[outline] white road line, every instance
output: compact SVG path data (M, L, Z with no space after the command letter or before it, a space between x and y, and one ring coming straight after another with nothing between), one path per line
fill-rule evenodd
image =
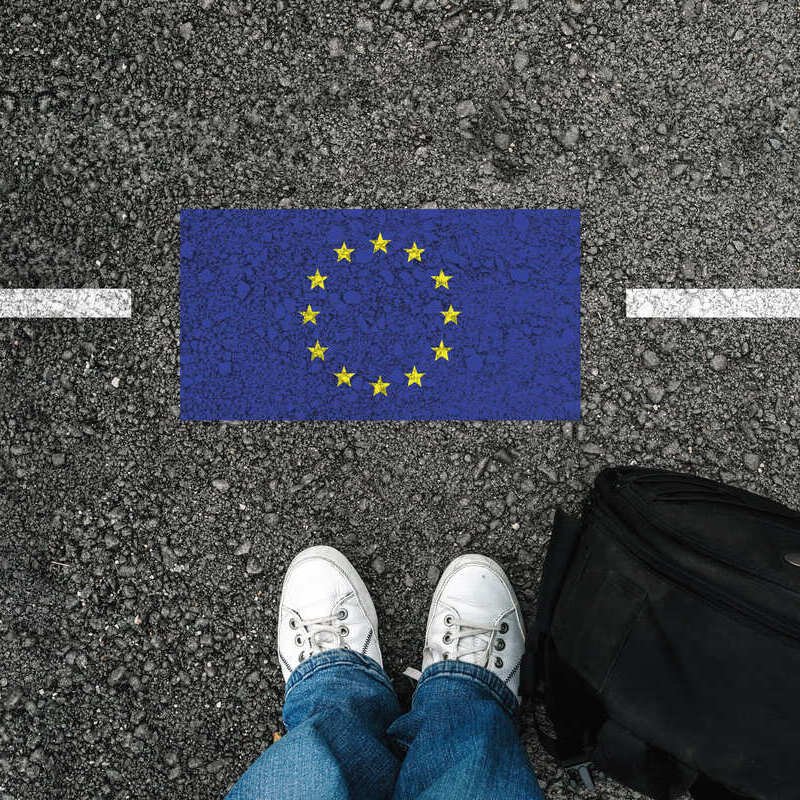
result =
M626 289L626 315L630 318L699 318L720 319L729 318L752 319L783 319L800 318L800 289L763 289L722 288L714 289Z
M131 314L131 291L127 289L0 289L0 318L129 318Z

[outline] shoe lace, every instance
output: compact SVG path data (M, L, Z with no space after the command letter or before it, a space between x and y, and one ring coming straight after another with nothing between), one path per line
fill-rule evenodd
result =
M472 622L464 619L454 620L455 632L448 631L450 637L448 641L454 643L453 656L454 660L462 660L470 656L478 656L475 660L478 665L486 668L490 659L496 635L502 631L501 626ZM473 639L473 645L479 644L479 646L463 650L461 648L462 640Z
M327 650L342 648L347 629L342 623L337 613L328 615L309 619L303 619L298 616L295 617L297 624L295 631L295 640L302 648L300 661Z
M479 667L488 668L489 662L496 638L498 633L503 634L508 628L503 625L488 625L476 623L466 620L454 620L448 626L446 636L450 636L444 644L454 644L453 660L457 661L473 655L480 656L474 660ZM474 638L475 643L485 641L485 645L466 650L461 650L461 641L468 638ZM403 674L413 681L418 682L422 674L420 670L408 667ZM451 656L448 651L443 654L444 660L449 660ZM450 627L456 627L456 632L449 631Z

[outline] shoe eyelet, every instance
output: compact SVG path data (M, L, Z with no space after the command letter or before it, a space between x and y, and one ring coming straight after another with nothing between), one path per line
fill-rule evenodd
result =
M500 627L500 633L504 634L508 632L509 628L509 627L508 623L504 622L503 622Z
M444 617L444 624L449 627L453 625L454 623L454 617L449 614Z
M337 618L340 620L345 620L348 616L348 612L346 609L342 608L337 613Z
M348 636L349 634L349 628L346 626L342 625L339 629L339 635L344 638Z
M341 649L346 650L351 650L351 647L347 644L343 644L341 647Z
M442 656L442 660L446 661L449 660L449 653L445 652L444 652Z
M444 644L448 644L452 641L452 637L450 633L448 632L447 632L443 635L442 640Z
M495 643L495 649L499 651L503 650L505 646L505 643L503 639L498 639Z
M495 666L495 667L499 669L503 667L503 661L500 657L496 657L494 662Z
M290 629L295 630L298 628L298 621L294 617L290 617L288 621L288 626L289 624Z
M298 658L298 661L299 663L304 661L305 660L305 656L304 653L301 652Z
M301 647L302 647L303 643L303 639L302 636L298 635L295 638L295 642L296 646Z

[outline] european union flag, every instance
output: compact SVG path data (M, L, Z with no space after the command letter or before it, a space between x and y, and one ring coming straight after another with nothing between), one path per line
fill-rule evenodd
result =
M303 420L568 419L580 416L580 219L576 210L196 210L181 213L181 417L186 420Z

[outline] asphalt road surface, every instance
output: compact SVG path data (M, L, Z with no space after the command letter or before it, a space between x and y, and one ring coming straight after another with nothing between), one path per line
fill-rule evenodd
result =
M506 566L530 614L555 505L576 509L598 469L615 462L663 465L720 477L799 507L800 361L797 321L626 321L623 290L638 286L794 287L798 273L798 26L795 0L710 2L477 0L356 2L215 0L69 3L5 1L0 8L0 287L130 287L135 305L131 320L0 320L0 798L220 798L279 725L282 684L274 653L276 602L282 573L295 551L313 543L332 543L351 557L375 595L388 670L419 665L426 608L440 569L465 550L488 553ZM195 207L581 207L583 216L583 416L573 423L191 424L178 421L178 210ZM549 799L582 796L536 745L528 723L525 736ZM635 797L601 778L602 797Z

